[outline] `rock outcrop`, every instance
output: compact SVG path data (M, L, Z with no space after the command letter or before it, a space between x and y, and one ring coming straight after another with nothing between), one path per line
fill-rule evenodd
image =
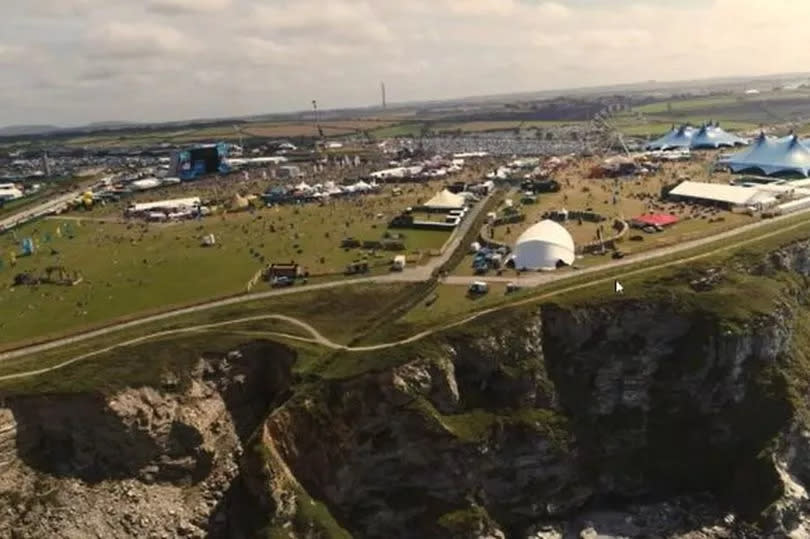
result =
M71 537L249 536L262 526L271 537L502 538L640 537L701 538L810 537L810 408L810 315L806 281L810 273L810 242L800 242L753 260L735 260L722 268L690 268L655 293L633 298L590 298L504 310L395 350L364 353L362 368L336 369L329 375L292 377L293 353L280 345L256 343L226 357L202 358L188 384L177 387L135 387L111 395L69 394L13 397L0 408L0 535ZM735 287L756 282L756 298ZM354 360L340 353L328 361Z
M291 356L277 345L256 343L225 356L201 358L185 388L174 387L170 374L164 388L134 387L110 395L78 393L7 398L0 415L0 537L252 537L256 516L261 517L244 490L239 463L243 452L243 443L261 422L273 401L283 396L290 383Z
M671 295L544 306L494 316L443 336L442 347L412 347L412 359L391 368L343 380L324 380L271 414L266 423L262 440L310 495L323 502L337 521L356 537L481 537L501 533L509 537L641 536L686 537L805 537L808 504L805 486L810 464L804 445L810 431L803 419L807 389L802 338L807 331L803 289L795 285L809 273L808 244L800 243L771 254L759 263L726 269L700 300L710 305L713 295L728 301L722 282L732 270L774 281L776 290L763 312L728 313Z

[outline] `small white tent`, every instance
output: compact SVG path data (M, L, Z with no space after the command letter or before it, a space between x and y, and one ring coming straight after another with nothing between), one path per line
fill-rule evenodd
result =
M354 184L353 183L354 190L358 192L365 192L371 190L372 186L364 181L361 180Z

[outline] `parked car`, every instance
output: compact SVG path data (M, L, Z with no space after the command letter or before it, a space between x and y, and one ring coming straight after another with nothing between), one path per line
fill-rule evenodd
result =
M283 287L292 286L295 281L291 277L283 276L278 276L273 279L271 283L273 287Z
M467 292L471 295L482 295L488 293L488 283L481 281L476 281L471 283Z

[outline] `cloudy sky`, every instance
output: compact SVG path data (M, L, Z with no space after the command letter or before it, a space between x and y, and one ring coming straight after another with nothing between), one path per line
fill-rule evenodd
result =
M385 80L390 102L631 82L804 71L810 67L810 48L806 39L810 0L147 0L0 0L4 4L0 36L0 125L41 123L68 125L107 120L148 121L249 114L304 109L316 97L323 108L370 105L379 101L379 81Z

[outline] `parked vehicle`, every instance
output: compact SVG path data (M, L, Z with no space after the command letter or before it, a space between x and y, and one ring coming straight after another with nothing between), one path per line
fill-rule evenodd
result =
M283 287L292 286L296 282L292 278L285 276L280 276L273 278L270 286L277 287Z
M469 286L468 293L471 295L482 295L488 293L488 283L481 281L475 281Z
M396 255L393 260L391 267L392 271L401 271L405 269L406 263L406 257L403 255Z

